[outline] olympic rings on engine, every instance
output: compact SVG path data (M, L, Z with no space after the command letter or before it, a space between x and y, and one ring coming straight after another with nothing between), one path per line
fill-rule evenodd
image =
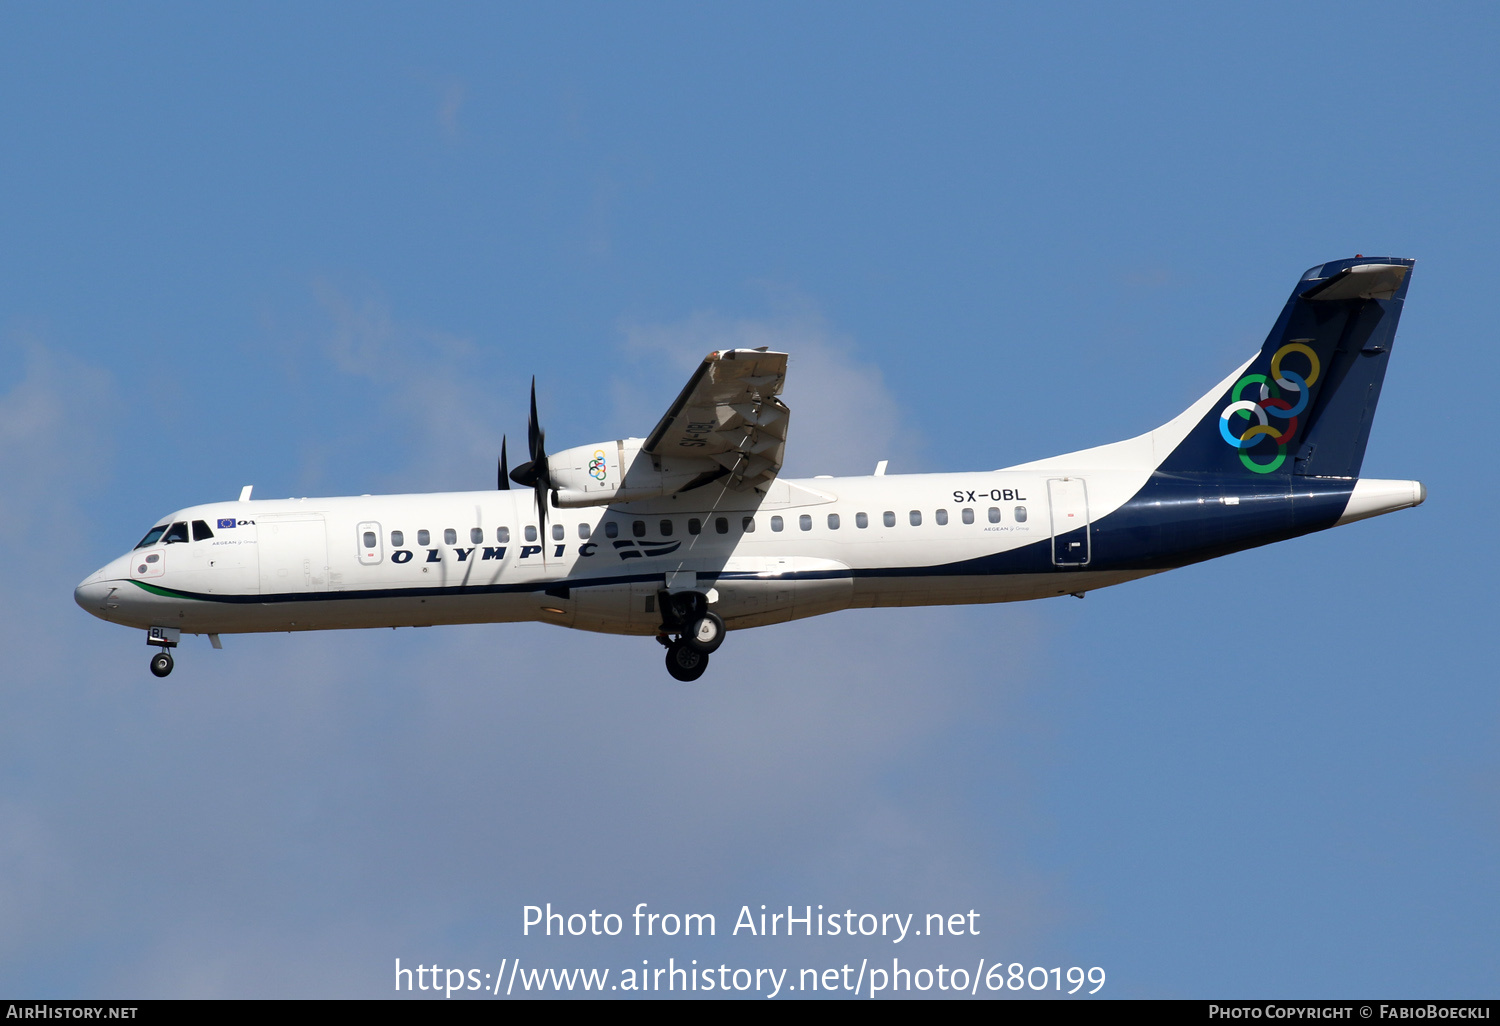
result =
M588 467L588 471L592 477L601 482L605 480L608 472L606 454L600 449L595 451Z

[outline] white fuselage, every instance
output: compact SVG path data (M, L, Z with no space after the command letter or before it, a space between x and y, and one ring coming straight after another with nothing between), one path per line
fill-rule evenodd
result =
M703 591L730 628L757 626L853 607L999 602L1078 592L1139 577L1150 571L1088 572L1086 557L1068 573L973 574L937 569L1036 543L1105 515L1139 486L1140 474L1101 473L1085 479L1042 472L1006 471L775 481L764 496L715 489L712 507L677 496L610 507L550 510L545 532L539 530L531 491L523 490L222 502L181 509L163 523L207 524L213 537L140 547L98 571L79 587L79 603L102 618L135 627L166 626L201 634L538 620L588 630L627 634L658 632L660 591ZM1070 495L1065 510L1052 499Z
M88 577L74 592L79 605L102 619L147 629L154 674L165 677L180 633L227 633L536 621L601 632L656 635L667 645L667 670L680 681L698 679L725 632L856 607L1004 602L1083 592L1422 503L1426 491L1419 482L1360 479L1359 472L1413 261L1356 257L1311 267L1300 279L1261 349L1171 421L1135 437L996 471L788 480L780 477L790 412L780 400L787 354L749 348L710 352L649 437L578 446L547 458L533 392L526 462L507 478L503 440L498 480L521 483L525 490L253 501L211 503L179 511L152 529L136 548Z

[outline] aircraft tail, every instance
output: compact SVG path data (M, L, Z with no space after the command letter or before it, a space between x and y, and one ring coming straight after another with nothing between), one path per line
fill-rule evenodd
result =
M1406 293L1414 259L1356 257L1326 263L1308 270L1297 284L1259 354L1185 414L1153 435L1178 427L1187 430L1158 467L1165 473L1195 472L1347 478L1358 477Z

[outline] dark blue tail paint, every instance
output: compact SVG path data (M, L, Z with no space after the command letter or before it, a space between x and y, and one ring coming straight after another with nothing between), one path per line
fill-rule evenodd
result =
M1091 524L1088 563L1058 566L1049 540L1001 553L934 568L914 568L874 573L900 575L1153 571L1177 567L1332 527L1344 514L1358 476L1414 262L1410 259L1357 257L1321 264L1302 275L1259 353L1126 504Z
M1160 569L1199 561L1332 527L1344 513L1359 472L1414 262L1410 259L1357 257L1326 263L1307 271L1292 292L1260 352L1126 505L1094 526L1095 569Z
M1358 476L1414 262L1410 259L1357 257L1325 263L1306 272L1293 291L1258 356L1160 466L1162 474L1219 473L1251 480L1293 476L1354 478ZM1383 298L1362 298L1372 290Z

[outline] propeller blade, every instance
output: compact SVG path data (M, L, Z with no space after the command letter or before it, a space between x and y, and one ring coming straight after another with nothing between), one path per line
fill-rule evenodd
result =
M543 481L542 475L538 475L534 490L539 524L543 545L546 545L547 511L549 503L549 494L550 490ZM545 547L544 549L544 563L545 561Z
M506 438L502 435L502 446L499 460L497 478L497 490L509 490L510 484L506 446Z
M545 544L547 513L552 485L545 448L545 433L540 425L537 407L535 378L533 375L530 398L530 413L528 423L528 447L531 460L518 468L511 476L516 483L533 488L540 530Z
M537 462L538 446L544 444L544 434L540 427L537 409L535 377L533 376L530 395L530 413L528 423L528 451L533 462Z
M547 522L547 514L551 489L550 470L545 450L544 433L539 430L537 450L532 473L535 498L540 530L545 537Z

